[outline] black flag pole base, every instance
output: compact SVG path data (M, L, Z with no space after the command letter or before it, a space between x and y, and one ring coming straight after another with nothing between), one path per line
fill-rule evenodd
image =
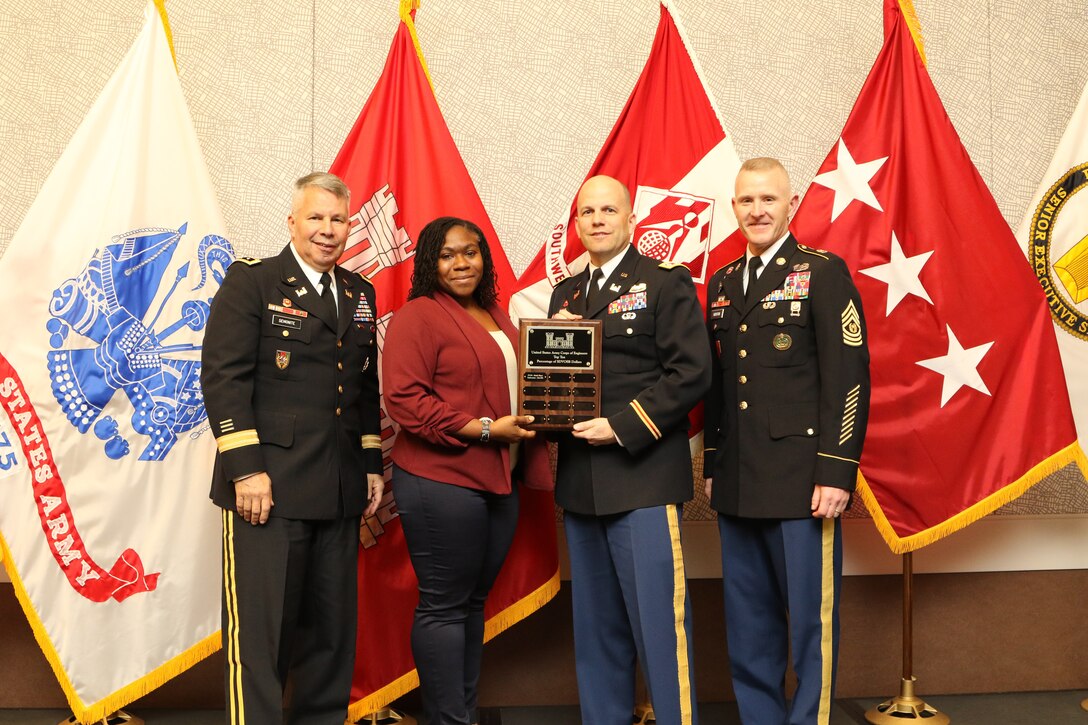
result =
M918 721L923 721L930 725L946 725L950 722L950 718L929 705L915 695L914 687L916 680L912 677L901 679L901 689L899 695L867 711L865 717L868 722L877 725L900 725L905 722Z
M94 723L93 725L144 725L145 721L122 710L118 710L110 715ZM79 720L73 715L57 724L59 725L79 725Z
M365 715L357 721L346 720L344 725L354 725L357 723L367 725L391 725L395 724L404 725L416 725L417 721L412 717L398 712L390 708L387 708Z

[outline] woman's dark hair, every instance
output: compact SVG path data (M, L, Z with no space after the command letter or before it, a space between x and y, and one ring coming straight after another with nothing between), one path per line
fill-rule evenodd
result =
M431 221L422 229L417 240L413 272L411 278L411 288L408 295L409 300L424 296L433 297L434 292L440 288L437 273L437 265L440 252L445 243L447 233L453 228L462 227L478 237L483 264L483 270L481 279L473 294L477 303L486 308L496 302L498 297L497 279L492 258L486 237L478 226L470 221L454 217L441 217Z

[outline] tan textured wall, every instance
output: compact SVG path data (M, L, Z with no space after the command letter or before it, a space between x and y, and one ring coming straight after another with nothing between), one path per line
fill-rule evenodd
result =
M657 1L424 0L416 23L444 113L516 272L526 266L569 201L616 119L645 61L659 15ZM260 256L274 252L285 241L286 185L299 174L328 167L381 71L397 21L397 0L264 0L229 4L218 0L168 0L180 77L234 245L241 253ZM841 0L823 3L676 0L676 7L741 157L768 154L784 158L803 190L834 143L881 43L882 0ZM956 3L916 0L933 77L954 123L1011 226L1017 227L1088 76L1088 56L1081 52L1088 29L1088 4L1063 0L972 0ZM41 0L32 3L0 0L0 253L4 250L48 172L139 30L144 0ZM1088 512L1088 488L1072 473L1052 478L1004 511L1016 513ZM702 509L691 506L687 517L702 518Z

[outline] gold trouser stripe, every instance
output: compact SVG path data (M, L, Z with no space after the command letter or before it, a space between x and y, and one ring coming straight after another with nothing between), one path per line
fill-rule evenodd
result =
M655 439L660 439L661 435L660 431L638 401L633 399L630 404L640 419L649 430Z
M677 661L680 721L681 725L690 725L692 721L692 701L690 687L689 656L685 625L686 579L677 508L675 504L665 505L667 514L673 561L673 590L674 626L677 645Z
M228 630L225 634L227 649L227 664L229 675L229 716L231 725L245 725L244 702L242 686L242 669L240 661L239 630L234 548L234 520L231 512L223 509L223 558L224 564L223 581Z
M237 448L253 445L259 445L260 443L256 429L247 429L221 436L217 440L217 446L220 453L224 453Z
M361 444L364 449L381 449L381 436L376 434L371 434L361 436Z
M820 613L821 623L821 689L817 725L828 725L830 718L833 663L833 615L835 602L834 579L834 553L836 529L836 519L824 519L822 533L822 567L821 578L822 596Z

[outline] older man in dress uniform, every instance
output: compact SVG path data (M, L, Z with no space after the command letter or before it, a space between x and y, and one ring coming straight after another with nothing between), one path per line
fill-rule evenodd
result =
M634 706L635 658L642 664L658 725L679 725L697 722L692 660L691 621L679 527L681 504L693 497L687 415L710 385L710 355L703 330L701 312L688 269L645 257L630 245L634 220L628 190L615 179L599 176L584 182L576 202L577 232L590 257L585 270L555 286L549 313L555 317L597 319L603 322L601 418L575 424L573 433L559 437L555 499L563 509L571 569L577 675L583 722L595 725L629 725Z
M354 663L356 620L356 569L360 515L374 513L383 493L374 288L365 278L336 265L349 231L349 191L340 178L317 172L296 181L288 224L291 240L279 255L262 260L241 259L232 265L212 305L203 348L202 379L206 405L218 448L210 496L223 510L223 649L226 655L227 723L283 723L283 688L290 673L294 687L287 722L299 725L343 725L346 715Z
M803 246L789 233L788 225L798 204L785 168L775 159L759 158L746 161L737 175L733 208L747 243L746 254L715 273L708 284L707 325L715 357L713 384L706 406L704 473L712 507L719 512L727 636L734 688L743 722L758 725L827 724L830 715L838 641L838 604L842 555L840 516L848 505L855 485L867 420L869 396L868 350L860 297L842 258ZM786 654L791 648L798 685L790 707L785 700Z

